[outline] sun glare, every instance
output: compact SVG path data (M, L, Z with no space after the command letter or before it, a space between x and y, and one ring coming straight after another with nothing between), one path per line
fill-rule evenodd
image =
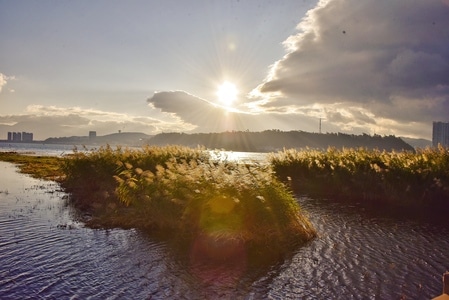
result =
M233 103L237 98L238 92L236 86L232 83L227 81L222 83L219 87L217 91L218 100L222 103L227 106L231 106Z

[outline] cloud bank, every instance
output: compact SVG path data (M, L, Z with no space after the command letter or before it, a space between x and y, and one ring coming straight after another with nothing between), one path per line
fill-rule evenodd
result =
M270 112L266 111L257 113L251 112L244 112L240 110L223 107L195 96L183 91L157 92L150 98L147 101L152 108L157 109L176 117L190 125L194 126L193 132L213 132L236 131L260 131L272 129L289 130L295 130L318 131L318 119L313 115L308 116L304 115L298 115L296 111ZM297 123L301 120L301 124ZM187 127L186 129L181 131L187 131Z
M448 1L434 0L421 0L415 1L401 0L389 1L367 0L322 0L314 9L310 10L297 27L298 33L288 38L284 43L287 53L283 58L273 64L265 81L252 91L253 101L246 105L262 110L277 111L294 110L305 113L313 111L338 127L371 128L387 133L389 129L401 133L407 132L407 126L428 126L434 120L449 120L449 11ZM411 134L423 135L429 131L411 129Z
M120 130L124 132L142 132L148 134L154 134L164 131L170 131L179 129L179 124L176 122L144 116L131 116L127 114L90 109L85 109L78 107L63 107L34 105L30 105L22 115L0 115L0 139L6 139L7 132L23 132L21 131L34 132L34 140L43 140L50 137L73 136L87 136L89 131L97 131L97 135L104 135L117 132Z
M227 109L195 96L183 91L171 91L167 92L157 92L152 97L147 100L150 106L156 109L160 109L162 112L170 114L191 125L193 131L202 132L217 132L237 130L248 129L258 123L257 117L249 114L233 111Z

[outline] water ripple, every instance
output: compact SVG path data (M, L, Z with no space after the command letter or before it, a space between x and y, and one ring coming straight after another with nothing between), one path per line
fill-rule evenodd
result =
M12 165L0 162L0 191L9 190L0 194L0 299L105 299L137 298L142 299L383 299L428 299L441 293L441 274L449 268L449 225L394 218L368 213L362 207L304 198L299 199L304 210L308 212L319 233L317 238L285 260L276 265L255 267L245 270L241 267L216 265L194 261L174 245L149 234L135 230L94 230L85 228L74 220L72 209L67 205L65 196L54 183L42 182L17 173Z

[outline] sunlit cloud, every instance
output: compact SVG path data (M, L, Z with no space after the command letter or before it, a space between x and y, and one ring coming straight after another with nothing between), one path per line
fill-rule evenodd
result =
M0 135L6 137L7 131L24 131L33 132L36 140L45 139L49 137L70 136L86 136L89 131L97 131L97 135L102 135L114 133L119 131L128 132L142 132L148 134L154 134L166 131L173 132L193 129L194 126L187 124L178 118L171 118L161 119L145 116L136 116L123 113L112 112L93 109L86 109L79 107L64 107L35 105L31 105L26 108L25 113L18 115L0 115Z
M160 109L164 112L172 114L187 123L195 126L192 132L213 132L236 131L243 131L247 130L254 131L260 131L273 129L288 130L306 130L311 129L310 125L310 118L295 114L280 113L276 112L272 113L265 111L258 113L249 113L238 110L229 110L229 109L182 91L172 91L170 92L160 92L153 95L148 101L149 105L153 108Z
M286 39L284 43L287 53L284 57L272 65L264 82L250 93L251 102L245 104L251 110L292 111L291 107L311 107L315 104L321 104L328 121L345 130L357 126L373 130L382 130L384 134L390 132L391 125L401 131L404 127L420 125L430 128L430 123L434 120L449 120L449 49L447 45L449 34L449 8L446 1L436 0L423 0L417 1L399 0L391 2L384 2L375 0L359 1L328 0L319 2L297 26L298 33ZM421 132L428 136L430 129Z
M3 86L7 84L7 79L6 81L7 77L4 74L0 73L0 93L2 90Z
M183 91L168 91L166 92L159 92L155 94L147 100L151 108L158 109L173 116L186 123L195 126L186 129L185 131L192 130L202 132L216 132L234 130L242 130L245 128L251 127L249 123L255 116L224 106L221 106Z
M13 76L8 76L2 73L0 73L0 94L2 91L4 86L6 86L9 80L13 80L16 78ZM14 92L14 90L12 89L8 90L11 92Z

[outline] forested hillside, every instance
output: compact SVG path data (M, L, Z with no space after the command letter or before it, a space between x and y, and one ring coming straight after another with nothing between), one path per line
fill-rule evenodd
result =
M194 134L176 133L165 133L159 134L148 140L148 144L153 145L181 145L193 147L199 146L203 146L210 149L222 149L236 151L269 152L280 150L284 148L302 148L327 149L328 147L345 148L356 148L363 147L369 149L375 149L391 151L394 150L400 151L405 150L413 151L415 149L399 138L394 136L366 135L352 135L340 133L329 133L323 134L298 131L292 131L286 132L275 130L269 130L261 132L245 132L201 133Z

